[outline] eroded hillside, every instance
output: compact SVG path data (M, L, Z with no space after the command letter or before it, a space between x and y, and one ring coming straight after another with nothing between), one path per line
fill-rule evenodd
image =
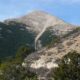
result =
M47 80L47 77L50 73L52 68L58 67L58 64L57 64L60 59L69 52L74 50L80 52L80 28L77 28L75 29L71 32L60 38L61 41L59 43L53 44L53 46L46 48L43 49L32 54L27 57L22 65L25 67L29 65L31 71L33 71L37 73L40 78L44 78L44 80Z

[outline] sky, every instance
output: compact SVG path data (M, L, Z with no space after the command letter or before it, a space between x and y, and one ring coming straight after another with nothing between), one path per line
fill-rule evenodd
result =
M52 15L56 16L67 22L72 23L70 24L80 25L80 0L0 0L0 21L2 21L6 19L19 17L27 14L33 11L38 10L47 12Z

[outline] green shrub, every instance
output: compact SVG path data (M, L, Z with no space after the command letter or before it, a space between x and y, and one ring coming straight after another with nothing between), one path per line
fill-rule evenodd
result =
M80 80L80 54L74 51L73 52L69 52L66 56L64 56L59 65L59 67L54 70L53 75L54 80Z

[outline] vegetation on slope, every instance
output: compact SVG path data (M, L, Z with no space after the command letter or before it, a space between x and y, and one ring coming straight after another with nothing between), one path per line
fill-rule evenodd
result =
M71 52L70 52L62 58L61 62L59 63L59 67L54 70L53 73L54 80L80 80L80 53L78 53L75 51Z
M25 57L31 53L32 50L30 48L27 47L24 47L24 46L21 47L18 50L15 57L8 58L5 61L2 61L0 62L0 80L37 80L37 77L36 74L33 73L28 70L29 70L22 67L22 63ZM25 55L26 55L26 56Z
M56 43L60 42L60 37L54 34L56 33L52 32L54 31L50 29L47 29L43 34L40 39L41 41L42 46L46 46L50 47Z
M78 27L76 28L63 36L63 38L65 38L69 36L74 35L76 33L80 32L80 27Z
M7 56L11 56L15 55L15 54L17 50L20 46L26 45L30 47L34 47L34 43L33 45L34 41L34 34L26 29L25 25L20 23L12 22L11 22L7 24L1 23L0 24L0 58L7 57Z
M73 30L64 35L61 36L61 37L57 35L53 35L54 33L49 30L45 31L45 32L41 38L42 38L42 43L44 46L44 43L47 47L48 45L48 48L52 47L57 44L62 42L62 38L63 40L68 38L73 37L73 38L80 34L80 27L78 27Z

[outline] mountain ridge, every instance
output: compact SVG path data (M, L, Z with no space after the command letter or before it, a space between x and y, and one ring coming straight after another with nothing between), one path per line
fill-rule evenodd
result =
M26 27L29 31L33 31L36 35L35 42L35 50L36 48L36 44L40 42L37 41L41 41L39 39L45 31L47 28L52 28L53 32L55 31L56 35L60 35L65 34L70 31L74 29L75 26L72 25L64 22L63 20L59 19L58 18L47 13L42 11L34 11L30 13L25 16L18 18L19 19L6 20L5 23L8 23L12 21L12 22L16 22L21 23L26 25L24 26L28 26L30 27Z
M57 17L51 15L46 12L46 13L42 11L34 11L24 16L20 17L19 18L11 19L10 20L6 20L4 22L6 22L6 23L10 21L16 21L16 22L19 22L28 25L28 24L30 25L29 23L31 23L32 24L31 26L33 26L35 28L34 26L38 26L36 27L37 30L37 27L39 27L39 28L43 28L43 27L41 27L41 26L44 26L45 23L46 23L47 20L52 19L53 24L52 25L57 24L58 22L61 22L59 24L65 24L65 25L69 25L69 23L67 23ZM32 22L34 23L32 24ZM40 24L41 26L39 26ZM44 22L44 23L43 22ZM43 24L42 23L43 23ZM42 24L42 25L41 24ZM70 24L71 25L71 24Z

